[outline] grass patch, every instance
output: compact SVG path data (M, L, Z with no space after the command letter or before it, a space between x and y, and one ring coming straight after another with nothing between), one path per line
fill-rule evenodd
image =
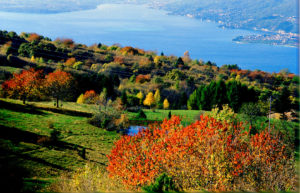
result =
M165 118L168 119L169 112L171 111L171 115L176 115L181 117L183 126L184 125L187 125L199 119L200 115L204 113L204 111L194 110L168 110L156 109L155 111L148 109L143 109L147 117L146 120L153 121L157 121L159 122L164 120ZM138 113L129 112L128 115L130 120L138 120L140 119L136 119Z
M119 138L119 134L113 131L108 131L93 126L87 123L88 117L75 115L65 114L59 111L53 111L51 103L42 102L35 103L30 101L29 105L22 105L20 100L0 99L1 106L0 111L0 125L1 129L0 144L1 153L0 160L1 166L8 168L21 168L23 172L17 177L26 179L20 187L24 190L40 191L54 181L63 173L74 171L84 166L87 162L91 162L101 167L105 168L107 161L106 154L110 153L114 141ZM59 142L56 145L46 146L37 141L42 137L49 137L52 130L48 124L53 124L55 129L61 133ZM93 110L87 105L79 105L75 103L64 103L63 109L70 111L90 113ZM1 177L11 176L14 170L7 170L7 172L2 173ZM86 150L86 159L83 159L80 153L84 147ZM9 185L7 181L5 188L12 188L13 184ZM10 183L17 180L11 178Z

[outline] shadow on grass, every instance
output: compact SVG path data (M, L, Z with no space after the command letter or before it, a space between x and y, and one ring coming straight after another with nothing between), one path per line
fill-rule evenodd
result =
M33 105L24 105L7 102L0 99L0 108L7 109L13 111L19 112L32 114L45 115L45 114L42 110L60 114L70 115L71 116L88 117L88 118L92 117L92 113L83 112L74 110L63 109L59 108L51 107L37 107Z
M9 140L16 144L18 144L20 142L31 143L41 145L43 144L37 142L43 137L45 138L49 138L49 136L40 135L27 131L23 131L19 129L11 127L3 126L5 125L0 125L1 130L1 134L0 138L3 139ZM63 151L67 149L79 151L79 148L83 148L85 147L75 144L73 144L61 141L57 141L53 142L49 142L45 144L44 145L55 149ZM85 148L88 149L90 148Z
M41 115L45 115L45 113L35 107L31 105L23 105L19 104L11 103L1 100L0 101L0 108L9 110L23 113L34 114Z
M73 116L85 117L89 118L92 117L92 113L83 112L79 111L65 109L50 107L34 107L41 110L50 111L56 113L68 115Z

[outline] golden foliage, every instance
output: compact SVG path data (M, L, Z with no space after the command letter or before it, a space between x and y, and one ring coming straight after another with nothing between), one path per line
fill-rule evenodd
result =
M170 104L169 105L169 101L166 99L164 99L163 106L164 109L168 109Z
M145 106L149 106L151 109L151 107L155 102L155 100L152 92L149 92L146 97L143 103Z

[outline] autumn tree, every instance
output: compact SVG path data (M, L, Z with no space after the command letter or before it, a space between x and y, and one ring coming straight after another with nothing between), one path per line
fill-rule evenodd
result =
M141 105L144 98L144 96L141 90L136 96L139 100L139 102Z
M182 59L184 63L190 63L191 61L191 60L190 56L189 51L185 51L184 54L183 58Z
M164 120L162 124L156 124L152 125L133 136L124 135L115 143L108 158L109 161L107 169L111 178L120 180L126 187L138 189L154 183L158 176L164 173L171 178L177 188L181 190L191 189L196 190L203 190L217 192L234 192L255 190L262 191L291 190L296 190L297 186L297 174L293 150L277 135L272 134L266 129L254 135L250 135L242 123L234 123L219 121L211 117L201 115L199 120L184 128L179 117L174 116L169 120Z
M72 75L66 72L59 70L49 74L46 76L45 85L49 94L56 99L56 106L58 109L59 105L59 100L63 98L68 94L71 87L71 84L73 79Z
M73 67L73 66L76 62L76 60L73 56L72 58L68 58L65 63L66 66Z
M168 99L164 99L163 106L164 109L168 109L170 104L169 103Z
M18 74L14 74L12 79L6 81L2 84L2 88L6 93L9 97L21 99L25 105L25 101L29 98L40 95L40 92L42 88L43 76L43 74L41 70L37 71L32 68L28 70L23 70L22 72Z
M42 37L39 35L35 33L32 33L32 35L31 33L27 39L29 42L37 41L41 40Z
M152 92L149 92L146 97L143 103L145 106L149 106L151 109L151 107L155 102L154 96Z

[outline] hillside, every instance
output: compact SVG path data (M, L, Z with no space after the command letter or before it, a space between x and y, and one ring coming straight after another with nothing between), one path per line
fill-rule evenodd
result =
M188 51L181 57L171 56L166 56L162 53L158 54L154 52L128 46L124 47L116 45L107 46L100 43L87 47L86 45L76 44L72 39L58 39L52 42L49 38L33 33L32 34L24 33L19 35L13 32L1 31L0 36L1 54L0 61L2 66L8 66L19 68L23 68L34 67L39 69L43 69L46 74L57 69L62 69L72 74L76 80L76 85L72 92L69 96L69 100L75 101L79 95L89 90L94 90L99 94L106 87L108 94L113 99L119 96L125 91L131 98L129 106L136 106L136 93L141 92L145 95L158 89L160 90L161 99L168 98L172 109L193 108L187 106L187 101L190 95L201 85L207 85L213 81L223 80L224 82L236 81L241 83L248 88L255 90L257 98L247 99L251 101L266 100L271 95L278 95L278 92L284 87L288 87L294 98L297 99L297 81L298 77L283 70L280 74L272 74L258 70L252 71L239 69L238 65L224 65L220 67L210 61L204 61L190 58ZM11 76L11 71L4 69L1 76L2 82Z
M275 190L280 184L281 190L296 190L296 174L295 170L299 130L299 76L283 70L279 73L269 73L258 70L254 71L240 69L237 64L218 66L214 62L191 59L187 50L182 57L165 55L128 46L96 44L89 46L78 44L71 39L51 39L35 33L20 33L0 31L0 125L2 132L0 139L1 156L0 160L2 189L9 192L30 191L71 192L140 191L165 172L176 180L176 187L185 190L254 190ZM153 124L150 128L132 137L128 136L128 126L143 126ZM198 172L217 177L210 186L206 177L202 179ZM225 163L230 175L225 174L219 163ZM249 179L255 182L244 188L243 184ZM233 176L235 181L222 186L218 184L229 181ZM217 168L211 171L222 175L207 173L208 168ZM235 170L239 167L246 171L247 177L241 174L242 170ZM269 166L275 168L270 179ZM213 160L207 164L200 160ZM167 164L161 160L171 160ZM271 119L266 117L271 113ZM269 110L271 98L271 112ZM280 155L284 159L277 159Z

